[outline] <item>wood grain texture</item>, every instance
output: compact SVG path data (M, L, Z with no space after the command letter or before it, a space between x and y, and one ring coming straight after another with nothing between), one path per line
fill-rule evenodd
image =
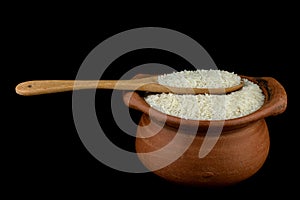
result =
M157 76L149 76L138 79L126 80L68 80L42 80L28 81L18 84L15 89L18 94L26 96L35 95L47 94L61 92L65 92L74 90L89 89L108 89L121 90L144 91L162 93L166 93L191 94L201 94L206 93L215 94L219 94L231 92L240 89L243 85L243 81L238 85L227 88L191 88L173 87L165 86L158 84L157 80Z

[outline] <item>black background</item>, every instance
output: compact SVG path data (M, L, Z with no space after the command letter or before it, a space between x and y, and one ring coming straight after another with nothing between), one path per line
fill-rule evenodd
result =
M128 20L122 20L122 14L115 20L108 21L105 17L110 19L110 15L100 15L83 17L78 10L76 17L57 10L46 11L40 10L36 12L25 12L14 17L18 12L8 14L4 23L3 38L5 52L2 78L1 87L4 92L3 97L5 119L3 132L4 174L8 176L4 181L10 195L37 195L37 191L45 195L56 195L60 194L71 195L95 195L100 198L104 195L120 195L131 198L140 197L135 191L141 191L142 195L158 197L162 194L173 196L184 195L222 195L226 197L258 196L262 194L280 194L289 195L294 193L298 175L297 168L297 130L290 127L292 106L291 89L291 78L298 66L295 66L297 44L296 21L292 11L285 14L278 12L269 13L259 17L254 13L243 18L235 14L230 18L208 16L204 18L197 16L185 19L152 19L136 21L141 13ZM103 41L113 35L129 29L148 26L163 27L179 31L189 36L202 45L211 56L219 68L250 76L271 76L278 80L286 89L288 96L288 106L285 112L277 116L267 118L271 142L270 153L263 167L252 177L236 185L218 189L193 188L174 184L164 180L151 173L139 174L120 172L104 165L98 161L85 149L76 131L72 114L72 92L28 97L20 96L15 93L14 88L19 82L37 79L74 79L81 64L90 51ZM145 50L131 53L114 62L105 73L103 79L117 79L127 70L137 65L149 62L159 62L182 69L188 62L170 53L152 50ZM96 107L99 120L108 136L114 143L127 150L134 150L133 139L127 136L116 127L110 113L110 99L111 91L97 91L96 100ZM139 118L139 113L132 111L132 117L136 122Z

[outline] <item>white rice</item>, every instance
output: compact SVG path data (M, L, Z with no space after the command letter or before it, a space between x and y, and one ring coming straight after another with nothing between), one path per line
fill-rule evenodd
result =
M259 109L263 105L265 97L258 85L252 82L247 79L243 79L244 83L243 88L237 91L222 95L204 94L193 95L191 94L182 94L184 95L170 93L152 94L146 96L145 101L153 108L166 114L186 119L195 120L222 120L238 118L249 114ZM196 77L195 74L197 74L201 71L197 71L194 73L185 71L179 75L186 74L192 75L194 78L186 77L180 77L176 78L177 86L178 86L181 80L192 80ZM221 85L227 87L227 84L231 84L235 81L221 79ZM184 86L195 87L195 86L204 87L197 83L201 81L191 81L191 83L195 85L186 85ZM213 78L215 81L214 86L218 85L220 81ZM211 83L210 80L207 82ZM206 79L209 79L207 76ZM187 82L183 83L187 84Z
M166 74L159 76L158 77L158 83L162 85L177 87L181 87L202 88L225 88L234 86L240 84L241 80L240 76L232 72L230 72L222 70L215 70L211 69L207 70L201 69L197 69L199 70L192 71L184 70L184 71L169 73L171 74Z

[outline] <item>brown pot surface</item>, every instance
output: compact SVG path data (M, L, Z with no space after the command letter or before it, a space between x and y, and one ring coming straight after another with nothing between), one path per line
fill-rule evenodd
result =
M136 150L142 163L151 171L160 176L168 180L178 183L201 186L216 186L233 184L243 180L251 176L259 170L265 161L268 154L270 142L269 137L268 128L264 118L277 115L285 111L287 104L287 96L283 87L278 81L271 77L253 77L241 76L258 84L263 91L265 97L265 101L262 107L258 110L248 115L239 118L227 120L187 120L165 114L150 107L144 99L142 93L132 92L128 92L124 93L123 97L125 104L129 107L143 112L137 131ZM199 156L199 151L204 140L215 140L215 144L213 146L204 157ZM222 131L216 141L214 135L206 136L208 129L219 131L221 127ZM135 78L144 77L148 75L137 75ZM173 142L174 138L178 138L177 142Z

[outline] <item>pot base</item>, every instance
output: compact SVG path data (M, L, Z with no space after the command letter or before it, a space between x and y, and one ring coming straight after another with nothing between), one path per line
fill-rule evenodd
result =
M229 130L223 130L217 142L210 152L204 158L199 158L199 151L205 137L209 137L204 130L198 130L197 135L188 134L188 130L181 131L165 124L163 125L154 121L150 121L149 116L144 113L141 118L139 126L137 130L136 150L142 163L151 171L157 175L167 180L181 184L189 185L210 187L232 185L248 178L254 174L261 168L267 157L270 143L267 125L264 119L250 123L245 126ZM170 145L177 134L181 134L183 140L192 142L182 154L178 156L178 150L183 148L179 142ZM164 148L168 144L168 151L160 153L160 149ZM170 163L164 167L164 163ZM150 152L155 152L155 154L150 154ZM159 132L154 135L153 132ZM161 169L159 165L163 166Z

